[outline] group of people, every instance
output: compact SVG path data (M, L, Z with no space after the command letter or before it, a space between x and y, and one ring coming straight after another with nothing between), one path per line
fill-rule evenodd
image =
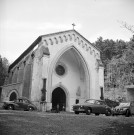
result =
M56 107L56 113L59 113L61 111L65 111L65 106L63 105L57 104Z

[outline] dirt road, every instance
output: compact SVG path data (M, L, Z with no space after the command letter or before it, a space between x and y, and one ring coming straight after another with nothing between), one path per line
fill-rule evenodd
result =
M129 118L122 116L115 117L111 116L107 117L102 115L98 116L91 115L89 116L82 114L76 115L72 113L50 113L36 112L16 111L0 110L0 135L133 135L134 133L134 117L129 117Z

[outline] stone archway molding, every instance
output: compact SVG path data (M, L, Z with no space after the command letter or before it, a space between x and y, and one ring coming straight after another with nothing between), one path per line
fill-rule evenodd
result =
M47 89L48 89L50 93L48 93L48 102L51 102L51 96L49 96L53 93L51 92L55 89L52 87L52 74L57 63L57 62L62 55L67 51L73 48L81 59L83 64L84 69L86 76L86 82L87 94L87 98L91 97L90 96L90 90L91 84L90 80L91 82L90 75L90 70L86 61L79 50L72 44L64 47L59 51L58 51L55 57L49 66L50 68L49 67L48 78L48 82Z

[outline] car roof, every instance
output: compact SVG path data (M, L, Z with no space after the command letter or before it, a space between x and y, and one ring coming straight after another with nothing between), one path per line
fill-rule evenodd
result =
M92 100L99 101L103 101L105 100L95 99L86 99L88 100Z
M23 99L30 100L28 98L24 97L20 97L17 99Z

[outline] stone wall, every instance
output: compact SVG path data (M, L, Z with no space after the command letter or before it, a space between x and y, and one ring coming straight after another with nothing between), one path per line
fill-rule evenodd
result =
M5 100L9 100L9 98L12 92L15 92L18 98L19 97L24 96L28 98L30 98L31 86L30 88L31 84L31 80L32 68L33 58L30 52L27 56L26 56L17 64L10 70L7 78L6 79L4 86L2 88L2 101Z

